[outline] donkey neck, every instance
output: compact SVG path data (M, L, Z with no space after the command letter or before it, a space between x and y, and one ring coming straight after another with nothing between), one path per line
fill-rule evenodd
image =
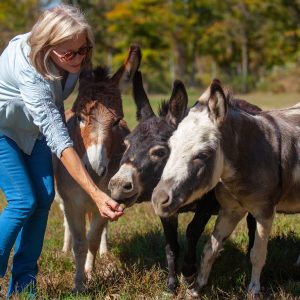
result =
M229 107L228 114L224 123L221 129L221 148L224 155L224 169L221 178L224 183L235 185L239 184L240 186L252 188L261 184L267 184L271 173L271 175L276 182L278 182L278 173L279 151L276 137L269 122L265 122L264 118L259 115L255 116L234 107Z

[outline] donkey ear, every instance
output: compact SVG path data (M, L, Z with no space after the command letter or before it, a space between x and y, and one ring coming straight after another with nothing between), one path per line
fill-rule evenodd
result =
M179 80L175 80L173 86L172 94L170 99L169 101L169 105L168 112L166 117L168 122L176 126L177 126L184 117L186 115L187 109L188 98L186 90L184 84Z
M222 88L221 83L218 79L214 79L210 87L210 96L208 100L208 107L210 112L210 116L213 121L219 126L221 126L226 117L227 111L227 102L226 97Z
M138 69L141 61L141 51L139 46L137 45L131 45L129 51L128 55L124 63L114 75L113 74L112 80L117 83L121 92L125 92L126 88L127 90L132 82L133 77L135 73Z
M144 120L152 116L154 116L154 113L152 109L148 98L146 94L143 86L142 75L140 71L137 71L134 76L133 81L133 88L134 100L137 107L137 111L136 115L138 121Z

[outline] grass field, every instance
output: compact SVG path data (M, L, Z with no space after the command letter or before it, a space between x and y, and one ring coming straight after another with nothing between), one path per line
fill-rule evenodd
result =
M165 293L166 281L166 264L164 254L164 239L159 219L155 215L149 203L136 205L128 209L120 220L109 224L109 239L110 253L105 257L97 260L94 279L89 283L85 294L77 295L72 294L74 267L72 254L65 255L61 251L63 240L63 216L55 202L51 210L45 240L43 252L39 262L39 269L38 283L40 299L160 299L184 299L186 287L182 285L179 289L177 295L173 297ZM267 261L261 277L262 291L262 299L300 299L300 269L293 265L300 250L300 236L299 215L276 215L268 248ZM225 244L224 249L216 261L212 270L208 286L203 291L201 299L247 299L245 291L250 279L251 266L246 251L248 241L244 219ZM243 96L243 98L266 109L291 106L300 100L300 94L276 94L256 93ZM125 96L124 101L124 112L130 128L135 125L135 109L131 96ZM180 215L179 222L179 237L182 253L185 248L185 231L186 225L192 217L191 213ZM212 230L215 220L213 216L198 244L199 260L203 248ZM158 107L160 100L168 99L169 95L165 96L157 95L149 97L154 107ZM7 290L9 271L1 283L4 294ZM190 94L190 104L194 103L201 92ZM3 195L0 199L0 210L6 204ZM66 105L70 107L72 99Z

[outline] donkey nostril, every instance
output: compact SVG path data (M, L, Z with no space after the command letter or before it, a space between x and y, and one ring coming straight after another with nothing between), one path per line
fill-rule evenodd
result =
M170 202L170 198L168 193L165 191L161 189L157 189L154 194L152 199L154 204L155 202L156 204L157 205L161 207L166 207L168 206Z
M161 193L160 198L161 196L161 202L162 206L164 206L168 205L169 201L169 195L166 193Z
M123 189L127 191L133 190L132 189L133 187L131 183L129 181L128 183L126 183L123 185Z

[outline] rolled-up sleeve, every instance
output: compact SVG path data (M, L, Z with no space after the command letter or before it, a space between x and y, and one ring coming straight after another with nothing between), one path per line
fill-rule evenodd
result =
M47 144L50 148L52 152L56 154L58 158L60 158L63 150L74 145L70 137L62 116L54 101L55 98L51 89L50 82L46 80L33 69L32 68L28 68L20 72L19 89L26 108L33 119L34 124L36 125L46 138Z

